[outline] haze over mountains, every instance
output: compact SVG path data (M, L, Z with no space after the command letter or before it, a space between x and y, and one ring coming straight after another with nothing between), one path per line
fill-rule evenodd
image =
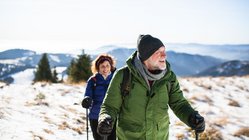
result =
M249 55L249 45L211 45L189 44L170 44L166 46L167 59L170 63L172 68L178 76L229 76L238 75L240 76L249 74L248 67ZM41 54L39 54L31 50L13 49L0 52L0 80L2 80L11 82L14 79L11 79L11 75L29 68L35 68L41 58ZM85 52L91 55L93 60L98 54L103 53L108 53L112 55L116 58L117 62L117 68L124 66L126 60L135 50L135 48L126 48L119 46L112 45L108 46L103 46L96 50L86 50ZM51 68L58 67L68 67L72 59L77 58L77 55L62 53L58 54L54 54L47 52ZM239 72L241 71L240 67L238 68L229 69L228 70L229 66L223 63L235 63L234 59L237 63L233 65L243 66L243 72ZM223 73L217 70L213 70L216 68L222 69Z
M193 55L197 54L207 56L211 56L216 57L221 59L230 60L249 60L249 44L241 44L231 45L227 44L223 45L214 45L216 44L210 45L204 44L190 43L186 44L174 43L164 43L166 47L166 52L168 51L172 51L180 53L194 54ZM108 45L97 48L99 49L93 50L87 50L88 53L94 54L98 54L104 52L108 52L115 49L122 48L131 48L135 49L136 45L132 44L126 44L121 46L113 45Z

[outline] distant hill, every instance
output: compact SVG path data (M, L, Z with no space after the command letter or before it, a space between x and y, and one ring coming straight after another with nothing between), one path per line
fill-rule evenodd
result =
M249 75L249 61L245 61L233 60L234 61L229 61L221 64L217 66L215 66L203 71L196 75L197 76L215 76L213 77L222 76L240 76Z
M196 55L195 54L210 56L222 59L229 60L249 60L249 44L231 44L217 45L213 44L213 45L202 44L192 43L186 44L182 44L176 43L172 44L168 43L170 44L166 44L167 48L167 50L171 50L180 53L184 53Z
M215 58L216 57L197 55L193 55L185 53L177 53L172 51L168 51L170 52L167 52L167 59L170 63L172 68L177 75L180 76L189 76L194 75L204 70L209 68L220 64L226 61L226 60Z
M30 50L18 49L10 49L12 50L8 50L1 52L0 53L0 59L14 59L24 57L32 56L36 54L36 52Z
M4 79L10 79L9 76L10 75L24 70L30 68L35 68L36 66L39 62L42 54L37 54L36 52L29 50L16 49L12 49L6 51L0 52L0 80L2 80L7 81ZM51 68L58 67L68 67L71 61L71 60L75 58L76 57L70 54L54 54L48 53L48 57L50 65Z
M127 58L135 51L135 49L121 48L117 48L119 49L115 49L113 50L108 52L108 54L110 54L115 57L115 58L117 61L117 68L119 68L125 65L126 63Z
M42 54L37 54L36 52L29 50L16 49L13 49L1 52L0 53L0 63L2 64L6 64L23 65L27 65L33 67L35 67L38 63L40 59ZM74 56L71 54L58 54L48 53L48 57L51 68L52 67L57 66L55 67L62 66L68 66L68 65L75 56Z

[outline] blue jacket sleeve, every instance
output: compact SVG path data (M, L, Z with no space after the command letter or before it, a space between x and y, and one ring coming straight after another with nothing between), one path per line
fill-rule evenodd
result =
M93 92L94 81L90 78L87 82L87 83L85 91L85 95L83 96L88 96L92 98L93 94L92 92Z

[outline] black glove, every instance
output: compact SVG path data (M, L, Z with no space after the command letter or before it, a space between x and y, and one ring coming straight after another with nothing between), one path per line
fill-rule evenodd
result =
M82 101L82 107L87 109L91 106L92 102L92 99L88 96L86 96Z
M190 127L194 130L196 130L197 133L200 133L204 131L205 129L205 122L204 117L203 117L196 111L190 115L189 119L189 123Z
M103 136L107 136L111 134L112 130L112 126L113 120L112 121L111 116L107 115L109 116L104 117L106 118L100 119L99 118L98 124L97 131L99 135Z

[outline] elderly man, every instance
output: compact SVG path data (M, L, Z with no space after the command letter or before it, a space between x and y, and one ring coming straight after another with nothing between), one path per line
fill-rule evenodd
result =
M117 121L116 126L117 138L121 140L167 140L169 136L169 119L168 108L170 107L178 118L193 129L199 133L204 131L205 127L205 122L203 117L196 111L195 111L184 97L175 74L170 68L170 64L166 61L165 46L158 38L153 37L150 35L140 35L137 42L137 49L127 60L127 65L116 72L109 86L108 90L101 108L98 126L98 133L102 135L109 135L113 127L115 121ZM123 78L124 70L128 67L131 77L129 94L124 97L121 93L121 85Z

